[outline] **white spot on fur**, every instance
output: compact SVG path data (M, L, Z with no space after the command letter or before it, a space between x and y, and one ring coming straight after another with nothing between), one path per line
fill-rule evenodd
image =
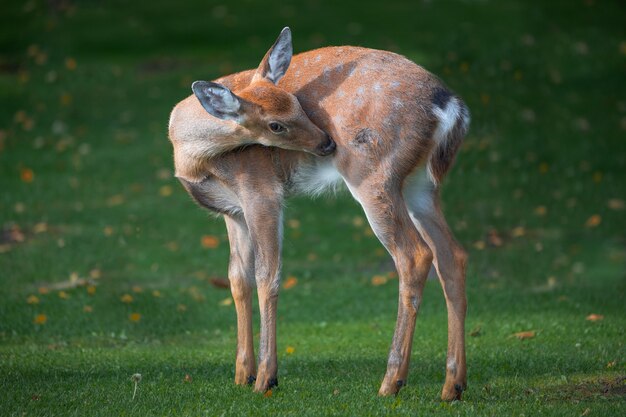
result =
M336 129L340 129L342 126L343 128L344 120L343 116L339 115L335 115L332 119Z
M395 111L396 110L401 110L403 107L404 109L404 102L400 99L396 97L394 97L392 101L392 105Z
M456 375L457 371L457 366L456 362L454 358L449 358L447 362L447 369L452 375Z

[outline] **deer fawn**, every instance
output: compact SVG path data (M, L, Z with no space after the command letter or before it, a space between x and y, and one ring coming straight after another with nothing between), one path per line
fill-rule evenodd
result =
M464 326L466 311L465 280L466 253L453 237L441 210L438 187L452 163L469 125L469 111L461 99L450 92L438 78L402 56L390 52L354 47L328 47L292 56L291 32L286 27L262 60L258 68L222 77L214 82L195 81L192 95L176 105L169 121L169 136L173 145L176 175L191 196L201 205L224 216L231 247L228 274L237 314L236 384L255 384L255 391L265 391L277 385L276 314L280 278L283 199L291 193L317 194L344 181L353 197L360 203L374 232L393 258L399 277L399 302L397 322L379 395L393 395L406 384L416 317L429 268L433 262L444 290L448 313L448 344L445 382L441 395L444 400L460 399L466 384ZM261 322L258 364L256 369L253 344L251 295L257 285Z

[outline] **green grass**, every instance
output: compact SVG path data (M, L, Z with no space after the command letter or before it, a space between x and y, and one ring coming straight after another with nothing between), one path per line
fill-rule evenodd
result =
M568 2L478 1L388 2L227 2L225 7L205 2L82 2L53 12L43 0L3 5L0 20L0 378L1 415L295 415L624 415L626 253L624 194L626 160L625 9L619 1L574 1ZM396 398L377 398L396 316L397 280L373 287L371 277L393 271L393 265L364 225L360 208L346 197L290 201L285 217L301 224L286 228L283 271L298 278L297 285L280 293L278 331L280 387L268 398L234 385L235 314L233 305L222 305L229 292L211 285L209 279L226 275L228 247L224 225L194 205L172 176L171 148L165 135L171 106L189 94L191 82L255 66L284 25L292 26L296 52L331 44L355 44L398 51L438 74L469 103L473 116L472 130L443 189L444 210L456 235L470 253L468 272L468 389L462 403L440 403L439 394L444 378L446 339L445 306L438 281L428 281L417 326L409 382ZM83 286L39 295L39 288L100 273L93 295ZM219 238L219 246L211 250L200 245L204 234ZM142 374L136 398L132 400L134 372ZM532 330L536 337L520 341L512 334ZM595 323L584 319L591 313L605 316ZM66 59L75 59L76 69L68 70ZM128 319L133 312L141 315L138 323ZM129 304L120 300L126 293L134 298ZM45 324L33 323L43 313Z

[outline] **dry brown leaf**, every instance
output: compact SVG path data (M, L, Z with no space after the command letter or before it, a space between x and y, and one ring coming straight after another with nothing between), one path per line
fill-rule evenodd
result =
M75 58L69 57L65 59L65 65L68 70L73 71L76 69L77 65Z
M219 302L219 305L222 306L228 306L232 305L233 299L230 297L228 297Z
M268 398L272 397L272 393L273 394L271 389L265 392L263 396L266 398Z
M594 214L596 215L593 215L586 221L585 226L591 228L591 227L595 227L599 225L601 223L602 219L600 215Z
M120 194L119 194L111 196L107 200L107 205L110 206L116 206L124 203L124 196Z
M514 336L520 340L530 339L535 337L536 336L536 332L531 330L532 331L526 331L515 333Z
M373 286L378 286L383 285L387 282L388 278L386 276L380 275L376 275L372 277L371 282Z
M616 210L616 211L624 209L626 205L624 201L624 200L619 199L617 198L613 198L608 200L607 205L611 210Z
M482 250L485 249L485 245L486 246L484 241L480 240L481 241L476 241L473 245L474 248L478 250Z
M165 186L160 187L159 192L160 195L164 197L166 197L171 196L173 192L173 188L172 187L168 185L163 185Z
M229 289L230 287L230 283L227 279L216 277L209 279L210 284L217 288L224 289Z
M36 324L45 324L47 321L47 316L44 314L39 314L34 318L33 322Z
M32 169L28 168L22 168L20 172L20 177L22 181L26 183L30 183L33 182L34 178L34 173Z
M595 322L597 321L600 321L604 319L604 316L599 314L591 314L586 317L587 322L588 321Z
M283 286L284 289L290 289L297 285L298 281L296 277L292 276L289 276L284 283Z
M512 237L516 237L515 238L524 236L526 232L524 227L520 226L518 226L513 229L511 233Z
M210 235L203 235L201 239L201 244L204 248L213 249L217 248L219 245L219 240L217 237Z
M488 240L491 245L497 247L501 247L504 243L497 230L493 229L489 231L488 236Z

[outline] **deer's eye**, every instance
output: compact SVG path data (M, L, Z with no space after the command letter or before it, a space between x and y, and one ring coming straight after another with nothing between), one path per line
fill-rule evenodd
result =
M275 122L270 122L268 126L270 130L274 133L280 133L285 131L286 130L284 126L279 123Z

